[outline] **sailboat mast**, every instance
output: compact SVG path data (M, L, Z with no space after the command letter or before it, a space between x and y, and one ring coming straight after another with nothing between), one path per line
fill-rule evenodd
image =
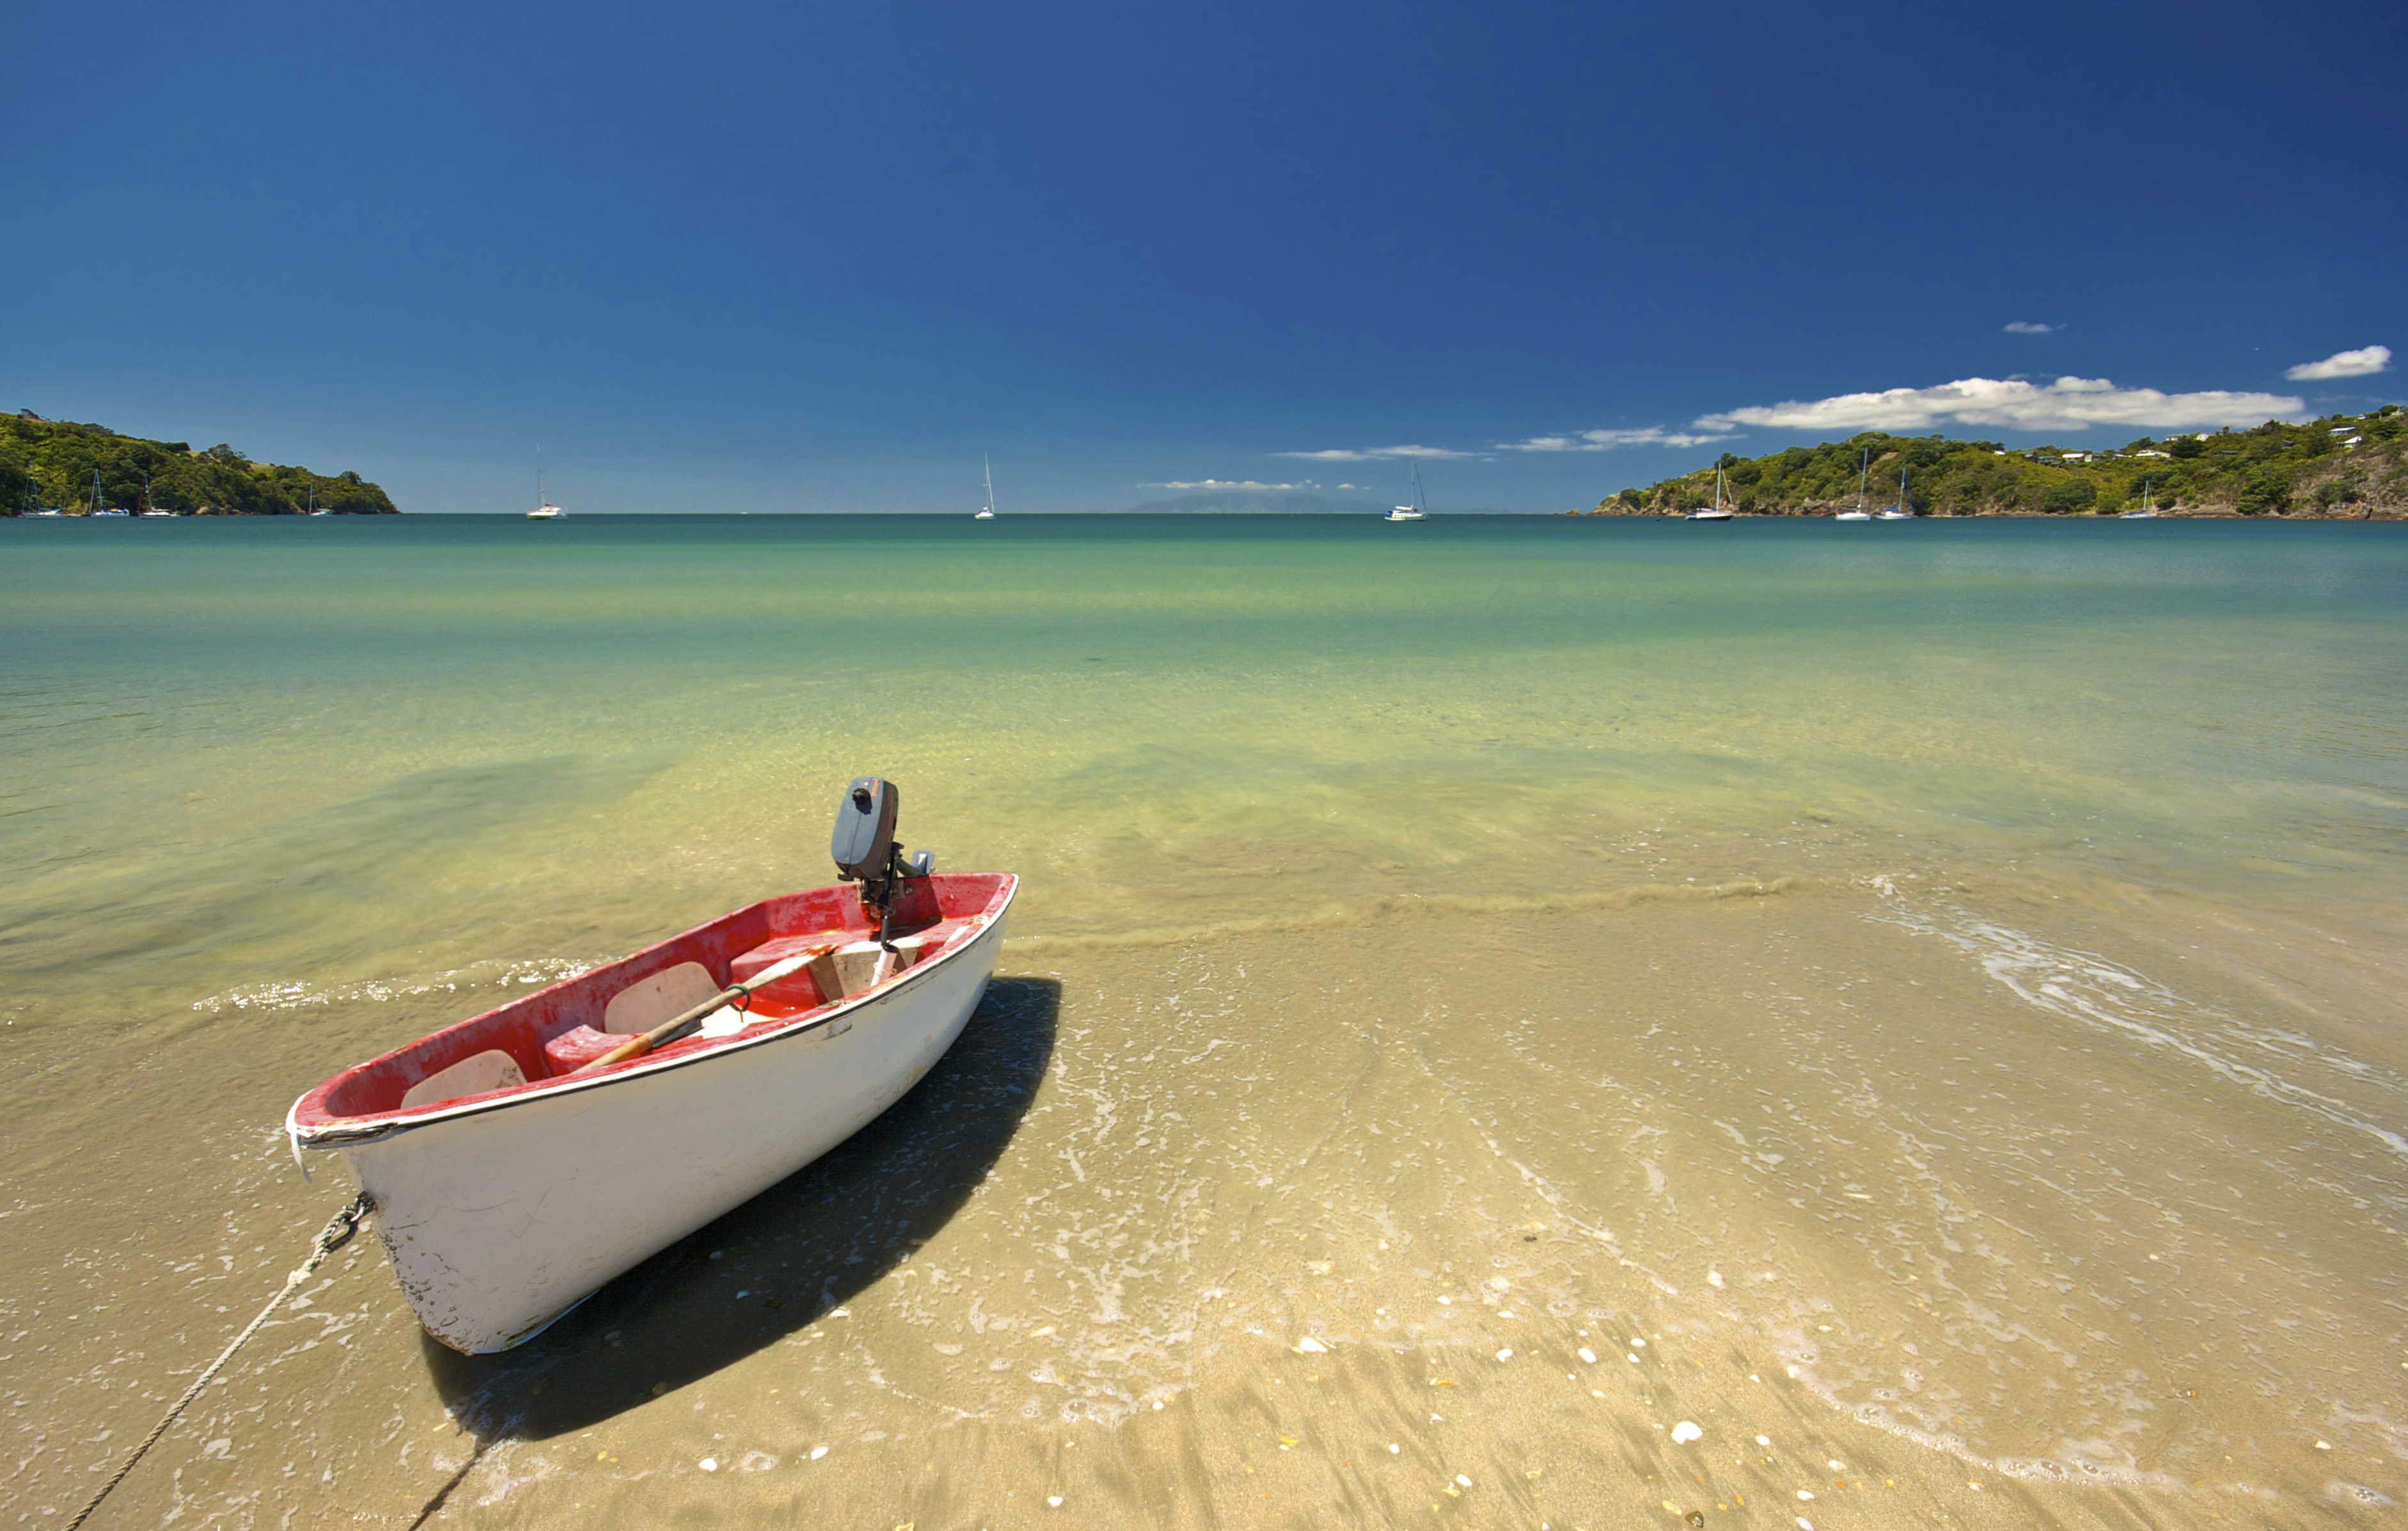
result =
M995 498L992 483L991 455L982 453L986 491L987 510L991 515L995 511Z
M1863 511L1869 474L1870 450L1869 446L1864 448L1860 464L1860 481L1858 511Z

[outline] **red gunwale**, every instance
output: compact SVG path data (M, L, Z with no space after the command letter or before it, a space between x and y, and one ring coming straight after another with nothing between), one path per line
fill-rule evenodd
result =
M731 1036L686 1038L646 1055L591 1074L552 1076L543 1044L581 1024L599 1025L610 998L631 984L685 961L700 962L724 988L734 961L768 941L824 932L848 942L876 935L879 922L863 911L854 885L825 887L761 900L629 955L432 1033L328 1078L294 1104L286 1125L299 1142L323 1136L328 1147L367 1140L437 1118L506 1105L520 1098L612 1082L813 1027L906 985L968 948L976 935L1000 918L1017 886L1010 874L944 874L906 881L890 933L934 935L942 944L896 978L859 994L789 1014L770 1014ZM496 1047L515 1059L528 1082L505 1089L403 1107L399 1099L411 1086L473 1055Z

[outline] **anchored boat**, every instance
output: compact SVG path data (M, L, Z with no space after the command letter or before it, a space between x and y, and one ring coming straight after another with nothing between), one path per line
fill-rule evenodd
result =
M407 1298L430 1334L467 1354L502 1350L530 1338L610 1278L829 1151L909 1091L956 1039L994 974L1016 877L1007 874L937 874L926 851L906 860L893 837L899 795L891 782L863 776L847 788L831 845L842 883L756 902L629 956L438 1031L335 1076L294 1104L285 1126L294 1148L337 1151L373 1202L375 1224Z
M1733 513L1723 506L1724 472L1718 464L1714 504L1710 508L1699 508L1688 513L1686 520L1707 522L1727 522L1732 519Z
M1412 459L1412 502L1409 505L1396 505L1383 518L1389 522L1416 522L1425 519L1426 513L1418 473L1417 455Z

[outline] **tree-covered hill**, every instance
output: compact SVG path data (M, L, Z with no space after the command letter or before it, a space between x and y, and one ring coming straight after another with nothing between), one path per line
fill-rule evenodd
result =
M1867 432L1843 441L1747 458L1727 454L1715 465L1606 498L1591 514L1682 514L1713 502L1716 466L1724 470L1726 507L1749 514L1827 515L1856 505L1861 463L1870 450L1867 509L1897 505L1901 469L1907 475L1909 509L1924 515L2115 514L2146 507L2160 514L2398 517L2408 513L2408 449L2400 406L2388 405L2364 415L2331 415L2302 426L2272 421L2245 430L2138 440L2115 449L2006 448L1996 442Z
M123 436L96 425L50 421L22 411L0 418L0 513L20 514L39 507L87 514L92 509L158 510L188 513L295 514L314 508L342 513L396 513L396 507L381 488L350 470L328 477L303 468L254 462L224 443L196 453L185 442L164 442ZM98 504L94 503L94 471L98 472Z

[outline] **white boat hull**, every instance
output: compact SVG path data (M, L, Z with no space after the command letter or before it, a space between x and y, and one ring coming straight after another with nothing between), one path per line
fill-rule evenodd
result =
M991 980L1004 932L998 917L965 946L839 1007L818 1024L577 1089L533 1093L501 1107L433 1120L381 1140L337 1148L374 1204L374 1220L400 1285L423 1326L447 1345L471 1354L501 1350L529 1338L608 1280L819 1158L884 1111L922 1078L958 1036Z

